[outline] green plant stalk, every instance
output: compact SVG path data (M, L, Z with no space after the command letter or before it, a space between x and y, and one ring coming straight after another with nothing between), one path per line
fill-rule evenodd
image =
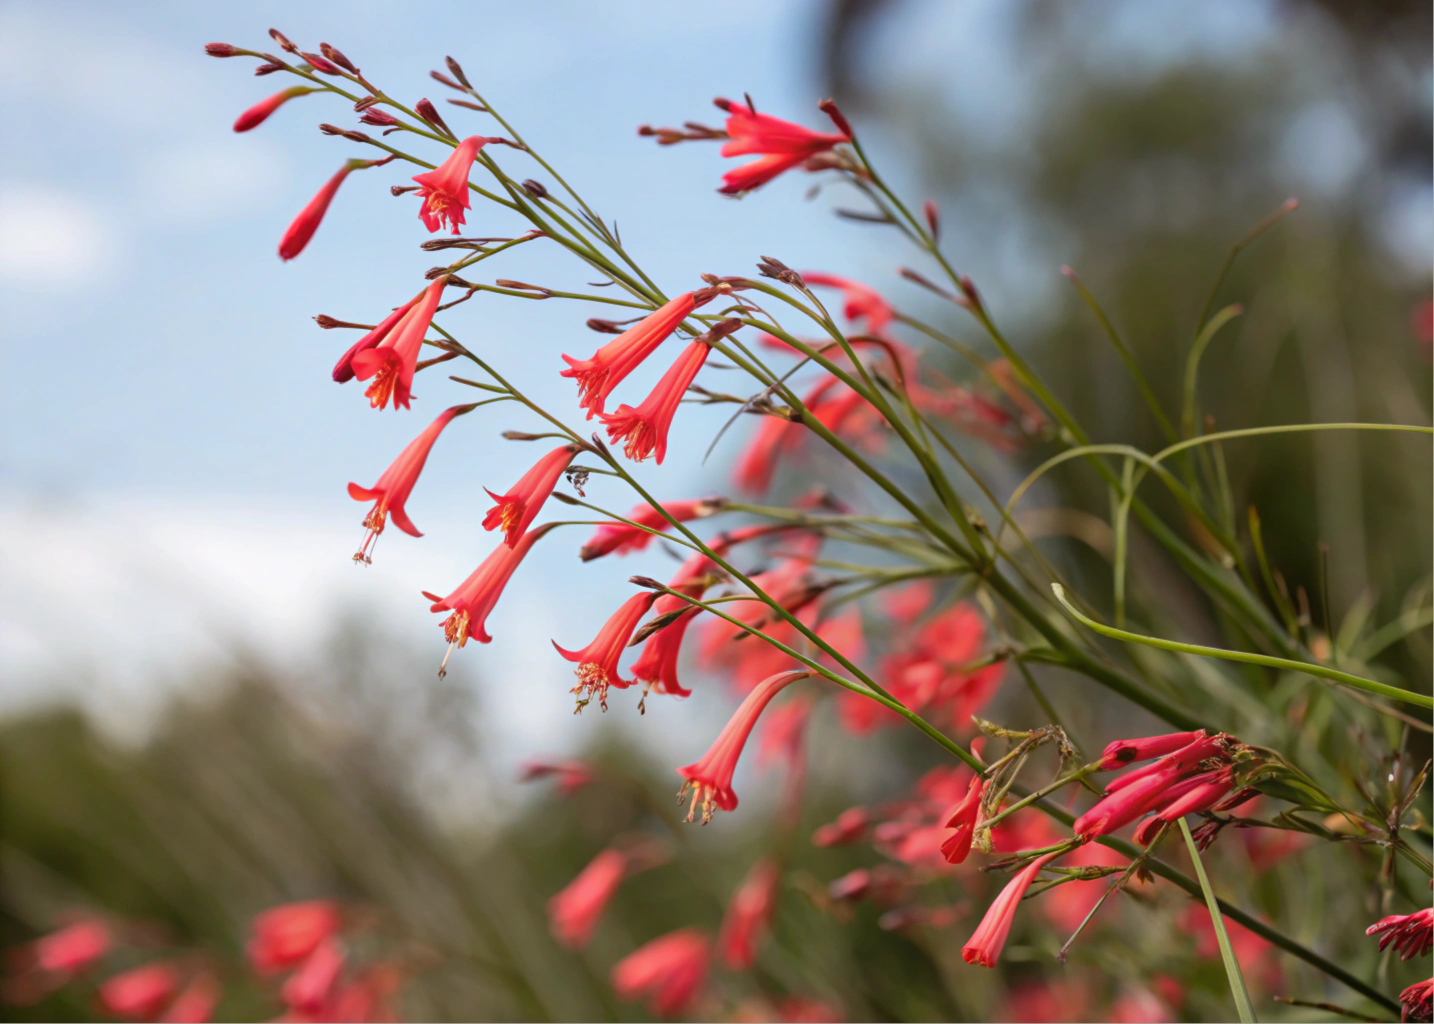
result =
M1186 818L1181 816L1178 823L1191 857L1194 868L1208 908L1226 972L1227 980L1241 1021L1250 1024L1257 1021L1242 974L1225 928L1219 902L1210 884Z

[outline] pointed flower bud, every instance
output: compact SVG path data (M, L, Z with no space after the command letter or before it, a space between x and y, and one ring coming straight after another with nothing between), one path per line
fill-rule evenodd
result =
M207 55L218 58L226 58L235 56L238 52L237 48L230 44L217 42L206 43L204 48Z
M975 932L962 949L964 961L987 967L995 967L1007 939L1016 911L1029 888L1045 865L1059 856L1059 851L1039 857L1024 868L1010 881L990 906Z
M259 102L242 113L235 122L233 128L234 132L246 132L264 122L273 112L290 99L308 94L318 90L308 87L296 86L277 93Z

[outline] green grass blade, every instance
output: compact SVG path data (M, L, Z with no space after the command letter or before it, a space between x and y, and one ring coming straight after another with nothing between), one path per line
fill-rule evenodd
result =
M1223 919L1218 900L1211 887L1187 821L1183 816L1179 820L1179 825L1190 853L1197 877L1204 895L1218 942L1228 981L1240 1020L1246 1024L1252 1024L1257 1021L1243 977L1224 926Z

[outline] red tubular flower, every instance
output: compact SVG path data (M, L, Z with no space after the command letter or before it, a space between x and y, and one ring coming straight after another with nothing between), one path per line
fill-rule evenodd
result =
M340 924L339 910L332 902L319 900L286 904L267 910L254 918L247 950L250 961L259 974L271 974L294 967L308 957L322 941L338 931Z
M945 828L957 830L941 843L941 852L947 863L960 864L969 856L976 827L984 788L984 781L980 775L974 775L970 783L966 795L956 807L945 824Z
M578 651L570 651L552 642L554 646L563 657L579 665L575 672L580 682L570 691L578 696L576 711L580 711L596 697L603 711L607 710L607 695L610 687L625 688L631 685L631 681L622 679L619 674L619 661L640 620L653 604L656 594L644 592L632 596L610 617L590 644Z
M451 612L442 624L449 646L439 670L440 677L446 674L446 665L454 649L464 647L470 638L485 644L492 641L485 628L486 619L498 601L507 583L534 543L548 531L549 527L545 526L526 533L513 549L501 544L449 595L442 598L425 590L422 595L432 601L431 612Z
M759 495L764 494L770 485L780 453L800 436L796 425L783 416L761 416L760 425L739 458L734 468L734 480L741 489Z
M745 698L705 755L696 763L677 769L678 773L685 781L678 795L681 801L691 789L692 801L686 820L692 821L700 803L705 823L711 820L714 806L729 812L737 808L738 798L732 788L732 778L744 746L761 713L773 697L788 685L811 674L807 670L778 673L763 681Z
M1204 737L1204 729L1135 739L1113 740L1103 751L1100 770L1108 770L1173 753Z
M1106 794L1114 794L1128 787L1142 783L1153 775L1176 776L1195 769L1201 761L1222 756L1225 752L1226 737L1220 734L1214 737L1201 736L1189 744L1143 767L1116 777L1106 784Z
M841 812L833 822L822 826L814 831L811 841L816 847L829 847L850 845L860 841L866 836L870 823L870 817L864 808L854 807Z
M483 525L486 530L502 529L506 545L513 547L539 513L559 479L579 450L578 445L567 445L554 449L542 458L507 492L501 495L484 488L497 504L486 515Z
M387 337L394 328L408 313L424 294L421 293L396 309L344 353L336 364L332 372L332 379L338 383L345 383L356 376L351 362L359 352L375 347Z
M585 762L573 760L554 761L530 760L522 763L518 781L527 782L551 777L555 779L560 793L564 796L570 796L593 780L593 771Z
M361 547L352 558L357 562L371 563L370 548L385 528L387 517L391 515L394 523L404 532L415 537L423 536L406 514L406 502L422 471L431 450L439 435L453 418L472 410L473 405L451 407L439 415L420 435L410 442L370 489L352 482L348 484L348 494L356 501L373 501L374 505L362 523L367 531Z
M633 678L648 683L652 691L678 697L689 697L692 691L681 686L678 674L678 662L682 643L689 625L701 610L690 606L688 611L678 616L676 620L648 638L639 657L630 668ZM674 612L686 604L681 598L663 594L654 605L656 616Z
M757 947L765 935L775 909L781 877L780 867L773 861L764 859L755 863L729 902L717 943L718 952L727 967L733 970L746 970L755 963Z
M625 438L624 453L632 461L642 461L654 454L659 465L664 461L667 448L667 435L679 404L704 363L710 350L708 343L697 339L687 346L643 402L636 409L623 403L615 413L602 415L601 420L613 444Z
M205 972L197 975L187 984L159 1019L160 1024L201 1024L210 1020L222 994L221 986L213 974Z
M233 127L234 132L246 132L264 122L272 113L289 100L316 91L310 87L296 86L277 93L263 100L244 111L236 120Z
M99 998L105 1009L117 1017L138 1020L147 1020L156 1017L175 994L179 983L179 973L173 965L166 963L153 963L126 971L111 978L99 987Z
M1024 868L1009 882L988 909L980 924L961 951L966 963L976 963L986 967L994 967L1006 942L1018 906L1042 868L1060 854L1056 852L1039 857Z
M658 1016L677 1016L693 1005L706 977L711 956L711 942L700 930L689 928L675 931L649 942L617 963L612 970L611 979L615 993L620 1000L631 1001L647 996L653 1013Z
M561 371L561 376L575 379L578 384L581 408L587 411L587 418L603 413L606 400L617 385L656 350L699 305L695 293L687 292L675 297L598 350L588 360L578 360L563 354L568 369Z
M850 140L845 134L815 132L800 125L757 112L754 108L741 106L719 98L715 104L728 112L725 128L730 139L720 149L723 157L758 154L760 158L725 173L720 193L734 195L757 188L814 156Z
M472 136L459 143L450 156L438 168L412 177L420 186L417 195L423 201L418 215L430 233L437 232L447 224L456 236L465 222L465 211L470 209L468 174L478 152L489 140L479 136Z
M283 999L291 1007L301 1012L312 1013L319 1010L326 1004L338 981L345 962L344 951L331 935L321 941L293 975L284 983L281 994Z
M1135 842L1142 846L1147 846L1162 826L1172 823L1185 815L1210 809L1228 795L1234 784L1229 769L1219 769L1179 784L1170 791L1172 798L1162 806L1157 804L1158 812L1139 826L1134 835Z
M670 527L667 515L681 523L712 515L721 510L723 499L707 498L663 503L660 510L645 504L634 507L625 518L651 530L664 531ZM652 533L626 523L602 524L580 550L580 559L585 562L613 553L623 554L644 549L654 537Z
M882 296L869 286L835 275L818 272L803 272L801 276L808 285L836 287L842 291L844 302L843 315L851 322L865 319L867 332L879 336L895 317L895 312Z
M1088 839L1109 834L1128 824L1146 812L1153 805L1169 797L1171 785L1178 779L1177 773L1157 773L1146 776L1137 782L1105 797L1077 819L1073 826L1076 835Z
M547 905L550 930L557 940L569 949L580 949L587 945L606 907L627 873L628 857L616 849L607 849L597 855L573 880L570 884L550 899Z
M288 261L298 256L308 244L321 222L333 198L346 177L353 171L370 165L368 161L352 160L345 163L318 192L293 220L281 239L278 249L281 259Z
M374 379L365 393L373 408L385 408L391 398L395 407L410 407L411 389L419 351L448 279L445 275L434 280L401 318L379 340L349 357L349 364L359 380Z
M77 975L100 960L109 950L111 943L110 931L102 922L92 919L83 919L38 939L32 944L33 962L37 969L67 978Z
M1381 952L1393 943L1403 962L1417 956L1428 956L1434 946L1434 910L1425 908L1411 914L1387 916L1365 930L1367 935L1381 934L1379 948Z
M1434 979L1413 984L1401 992L1400 999L1402 1007L1402 1021L1429 1022L1434 1015Z

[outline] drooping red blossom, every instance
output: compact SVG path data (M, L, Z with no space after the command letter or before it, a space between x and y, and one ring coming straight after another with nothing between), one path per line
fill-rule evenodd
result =
M758 159L726 172L719 193L735 195L755 189L811 158L850 140L845 134L821 133L720 98L715 104L728 113L725 127L730 140L721 147L721 156L758 155Z
M441 276L433 281L399 321L374 344L352 354L348 362L358 380L372 380L365 393L373 408L385 408L391 398L395 408L410 408L411 390L419 352L448 280L447 276Z
M1366 930L1366 935L1380 935L1379 948L1381 952L1392 944L1399 953L1401 961L1406 961L1416 956L1428 956L1434 946L1434 910L1424 908L1411 914L1386 916Z
M1135 739L1116 740L1107 745L1102 754L1100 770L1107 770L1166 755L1179 750L1205 736L1204 729Z
M329 901L317 900L284 904L260 913L253 920L247 950L250 961L260 974L271 974L295 967L313 953L320 943L338 931L341 920L337 906Z
M496 605L507 583L533 545L549 530L544 526L527 532L514 548L501 543L455 590L444 598L424 590L423 595L433 602L431 612L451 612L442 625L449 646L439 670L441 677L446 671L446 665L454 649L464 647L470 638L480 643L490 643L492 638L486 631L486 619Z
M690 696L691 691L681 685L678 675L678 661L684 636L692 621L701 611L674 594L664 594L653 604L654 618L681 612L675 620L646 639L640 656L630 668L634 679L646 682L652 691L678 697ZM668 583L670 588L693 598L700 597L711 580L709 573L716 567L705 554L698 553L689 557Z
M403 978L400 970L391 964L378 964L364 970L351 980L340 979L327 1003L312 1019L317 1020L385 1024L391 1024L398 1019L391 1001ZM305 1015L289 1014L289 1019L310 1019Z
M633 461L642 461L655 454L658 465L664 461L667 448L668 432L678 407L688 388L705 362L711 347L706 341L696 340L683 350L646 399L636 408L622 404L615 413L602 415L601 420L612 442L624 441L624 454Z
M483 523L485 530L502 529L505 544L512 548L538 515L557 482L579 450L579 446L570 444L555 449L545 455L502 496L484 488L497 504L487 513Z
M609 687L625 688L631 685L632 680L623 680L619 673L619 661L641 619L652 606L657 595L644 591L627 599L602 627L594 640L581 650L571 651L559 646L554 640L553 645L564 658L577 664L576 675L579 683L570 691L577 695L577 712L596 698L602 710L606 710Z
M407 445L371 488L365 488L353 482L348 483L348 493L354 500L375 502L363 522L366 532L362 545L353 557L355 562L371 563L371 549L378 536L384 531L389 516L402 532L415 537L423 536L406 514L406 503L423 469L430 452L438 437L452 419L472 410L474 405L453 406L443 412L421 433Z
M600 526L580 550L580 559L585 562L611 554L624 554L645 549L654 536L649 530L664 531L670 527L668 516L681 523L709 516L721 510L724 503L721 499L705 498L662 503L660 510L646 504L634 507L626 517L633 525L626 523L606 523Z
M803 761L806 730L813 708L813 699L808 695L798 695L767 714L759 738L757 754L758 764L764 766L783 761L789 768L797 769Z
M339 980L345 961L345 952L332 935L322 940L283 985L281 992L282 997L289 1006L301 1012L312 1014L324 1007Z
M119 1018L134 1020L154 1019L173 997L178 988L180 977L176 967L168 963L153 963L125 971L109 979L98 988L99 999L105 1010Z
M978 821L981 801L984 790L984 781L980 775L973 775L966 794L945 823L945 828L956 830L941 843L941 852L947 863L956 864L964 862L969 855Z
M646 997L653 1014L660 1016L677 1016L690 1008L696 1000L706 977L711 957L711 943L707 936L696 928L685 928L667 934L646 944L617 963L612 970L611 979L615 994L620 1000L631 1001Z
M377 325L363 336L340 357L332 372L332 379L338 383L345 383L356 376L352 363L353 359L359 352L375 347L387 337L422 297L425 293L421 293L392 311Z
M1007 939L1017 908L1042 868L1061 854L1054 852L1038 857L1012 878L988 909L979 926L962 949L964 961L987 967L995 967Z
M1169 825L1186 815L1210 809L1229 794L1234 785L1229 768L1223 768L1197 776L1177 787L1186 791L1177 796L1173 787L1171 797L1155 806L1156 813L1141 824L1134 834L1135 843L1143 846L1148 845L1163 826Z
M272 113L289 100L318 90L309 87L295 86L272 95L249 108L239 115L233 126L234 132L246 132L264 122Z
M872 335L880 335L895 318L895 312L882 296L869 286L840 276L818 272L803 272L801 276L808 285L833 287L841 290L844 302L843 316L854 323L865 319L865 330Z
M214 974L206 971L198 974L190 980L158 1019L159 1024L204 1024L211 1020L222 995L222 987Z
M33 941L31 946L32 962L36 969L70 979L81 973L104 957L111 947L111 936L108 927L98 919L84 918Z
M1149 764L1116 777L1106 783L1105 791L1110 796L1126 788L1142 783L1152 775L1178 776L1196 769L1201 761L1222 756L1225 752L1226 739L1221 734L1214 737L1204 736L1203 731L1200 736L1187 745L1161 757Z
M778 458L782 452L800 437L799 427L791 421L781 416L765 415L760 418L760 424L740 456L734 468L733 479L741 489L759 495L766 493L774 476Z
M718 954L730 970L745 970L752 966L756 958L757 948L768 929L776 904L781 877L780 867L771 859L763 859L754 864L730 900L717 941Z
M573 760L547 761L534 759L522 763L518 781L525 782L548 778L555 779L559 792L564 796L570 796L593 780L593 769L585 762Z
M586 410L588 419L604 412L606 400L618 384L657 349L678 327L687 316L712 296L708 295L700 301L698 293L686 292L670 300L613 340L599 348L590 359L578 360L565 354L561 357L569 366L559 374L577 381L580 396L579 407Z
M309 243L321 222L333 198L346 177L353 171L383 165L395 158L391 156L377 160L349 160L331 178L293 220L282 237L277 251L283 260L288 261L298 256Z
M622 851L610 848L600 853L562 890L549 900L547 907L550 931L559 942L571 949L580 949L587 945L603 913L628 871L628 858Z
M1400 997L1402 1012L1401 1020L1412 1022L1429 1022L1434 1016L1434 978L1413 984L1402 991Z
M678 795L682 800L690 789L693 797L686 820L692 821L700 804L704 823L710 821L716 807L729 812L737 808L738 798L732 788L732 778L746 742L762 711L776 694L792 683L809 675L808 671L791 671L773 675L757 686L743 701L705 755L698 762L676 769L685 781Z
M490 140L480 136L470 136L457 145L451 155L436 169L412 177L420 187L416 195L422 202L418 215L430 233L436 232L446 225L456 236L465 222L465 211L471 208L469 196L469 172L478 152Z

